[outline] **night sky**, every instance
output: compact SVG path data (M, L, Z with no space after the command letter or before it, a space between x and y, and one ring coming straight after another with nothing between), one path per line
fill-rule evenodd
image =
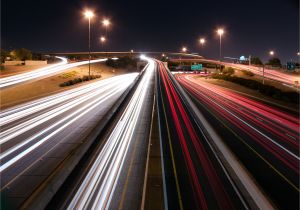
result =
M248 1L236 0L150 0L66 0L2 0L1 13L1 47L8 50L23 47L39 52L58 52L87 51L88 22L83 16L84 7L93 9L97 16L92 20L92 51L98 51L102 49L99 40L100 34L105 34L105 30L101 25L101 20L107 16L112 22L112 26L109 30L108 36L109 40L107 48L112 51L127 51L133 49L137 51L141 50L150 51L179 51L182 46L186 46L190 52L199 52L208 58L218 58L218 37L215 32L218 27L224 27L225 31L223 38L223 56L238 57L242 55L260 56L263 60L268 59L268 50L274 50L277 56L284 62L291 59L296 60L299 47L299 0L252 0ZM205 48L201 49L198 40L203 35L207 41Z

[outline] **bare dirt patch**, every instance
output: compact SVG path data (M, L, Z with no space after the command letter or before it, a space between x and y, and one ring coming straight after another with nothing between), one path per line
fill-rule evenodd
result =
M86 82L78 83L78 84L66 87L61 87L58 85L69 80L83 76L88 74L88 65L84 65L79 67L72 68L65 72L57 75L39 80L26 83L11 87L1 90L1 109L9 108L10 107L26 102L56 93L70 89L93 82L103 79L122 74L130 72L124 69L115 69L108 67L102 63L95 64L91 64L91 75L101 75L101 78Z

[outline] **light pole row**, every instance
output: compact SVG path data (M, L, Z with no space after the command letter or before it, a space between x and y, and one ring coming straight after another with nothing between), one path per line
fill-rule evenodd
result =
M91 52L91 45L90 41L91 37L90 33L91 27L91 19L95 16L94 12L90 10L86 10L84 13L84 15L88 20L88 40L89 56L89 78L90 76L90 68ZM109 20L108 19L104 19L102 22L103 26L104 25L106 32L105 31L105 36L101 36L100 39L101 45L102 43L102 47L103 49L103 45L106 40L107 34L107 30L109 25L111 24Z
M219 44L220 42L219 47L219 60L221 63L222 49L222 36L224 33L224 29L220 28L218 30L217 28L217 33L219 36L219 41L220 39ZM199 39L199 42L203 49L205 42L206 44L206 39L203 37ZM182 47L181 51L183 52L187 52L187 48L186 47Z

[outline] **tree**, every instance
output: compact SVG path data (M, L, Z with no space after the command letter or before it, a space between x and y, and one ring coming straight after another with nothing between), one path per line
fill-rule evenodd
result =
M222 73L226 75L232 76L230 75L234 74L235 70L231 67L225 67L227 68L223 69Z
M263 65L263 64L259 57L251 57L251 64L258 65Z
M1 49L1 63L5 63L4 62L7 56L8 58L9 54L9 53L3 49Z
M281 62L279 58L273 58L269 59L269 60L267 64L268 65L277 67L281 67Z
M16 54L16 58L19 60L30 60L32 59L32 55L31 51L27 50L29 49L22 48L21 49L15 50Z

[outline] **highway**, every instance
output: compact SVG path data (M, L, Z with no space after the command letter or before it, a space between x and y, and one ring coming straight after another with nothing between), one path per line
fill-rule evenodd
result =
M66 70L72 68L79 66L88 64L89 62L90 61L82 61L68 64L67 59L63 57L57 57L59 56L55 56L62 61L56 64L41 68L31 71L11 76L0 78L0 89L5 88L25 82L36 79L41 79L47 77L48 77ZM96 60L91 60L90 62L92 63L102 62L108 60L106 59L98 59Z
M244 65L240 64L236 64L224 62L222 62L224 65L236 68L250 71L257 75L262 76L266 77L266 78L284 83L284 84L295 85L295 81L296 81L300 82L300 76L284 73L280 71L266 68L264 70L264 74L263 72L263 68L261 67Z
M274 70L266 68L265 68L263 72L263 68L251 65L252 66L247 65L231 63L227 62L221 62L221 64L227 66L239 69L246 70L250 71L257 75L262 76L271 80L277 81L290 86L294 86L295 85L295 81L299 81L300 83L300 76L296 75L289 74L278 70ZM201 62L214 63L219 65L220 61L210 59L198 58L190 58L186 59L171 59L175 61L180 61L185 62L183 61Z
M130 73L98 81L34 101L9 109L1 111L1 128L0 139L1 153L0 157L1 163L0 169L1 183L1 196L3 201L12 209L20 208L23 204L47 178L52 175L61 163L73 152L78 148L87 143L86 137L96 125L105 115L130 85L136 80L138 73Z
M203 127L198 122L186 103L173 79L172 75L160 61L159 63L159 71L157 75L157 102L159 117L160 138L162 143L165 192L165 209L250 209L249 204L230 176L210 143L210 137Z
M176 78L186 91L188 91L197 103L199 108L202 112L206 113L206 117L215 128L222 135L225 142L232 150L256 180L261 187L267 194L275 205L280 209L299 209L298 197L299 191L299 118L295 115L283 111L262 102L256 100L238 92L205 82L196 81L195 75L187 74L177 74Z
M151 112L152 107L151 102L153 98L153 91L155 67L154 61L145 57L149 64L145 68L141 79L137 87L123 113L110 133L103 146L92 163L70 202L64 209L140 209L142 197L143 184L144 178L146 157L150 130Z

